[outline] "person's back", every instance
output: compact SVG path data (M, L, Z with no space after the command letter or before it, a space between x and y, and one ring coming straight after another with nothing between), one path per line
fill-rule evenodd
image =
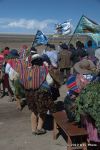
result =
M67 45L65 48L65 44L62 44L61 47L62 50L60 51L59 56L60 57L59 60L59 67L62 68L69 68L71 64L71 62L70 58L72 53L68 50Z
M56 68L58 67L58 55L56 49L55 51L55 46L51 44L48 44L46 49L44 53L42 54L46 54L50 60L51 61L51 65Z
M95 50L96 49L92 48L92 41L90 39L87 44L88 46L88 48L86 50L90 58L93 59L95 55Z
M70 58L71 54L71 52L67 50L64 50L60 52L60 63L59 64L60 68L66 68L70 66L71 64Z

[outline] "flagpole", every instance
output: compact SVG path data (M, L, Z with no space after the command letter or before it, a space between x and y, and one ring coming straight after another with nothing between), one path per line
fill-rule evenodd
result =
M77 29L81 21L81 19L85 16L83 15L82 15L74 31L69 41L68 45L69 47L69 45L72 40Z
M39 31L38 29L35 35L34 39L32 43L32 47L34 47L34 43L37 35L38 30Z

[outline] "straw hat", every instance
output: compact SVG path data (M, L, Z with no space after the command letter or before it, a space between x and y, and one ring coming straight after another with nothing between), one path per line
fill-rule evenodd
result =
M78 62L74 65L74 69L77 73L84 74L89 74L93 73L94 69L95 71L95 66L91 60L84 59L82 60L79 62Z

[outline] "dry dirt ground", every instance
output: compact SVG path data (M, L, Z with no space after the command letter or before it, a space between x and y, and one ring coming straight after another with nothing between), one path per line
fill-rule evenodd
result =
M66 143L61 134L57 140L53 140L52 129L51 131L50 126L45 135L38 135L36 136L31 134L30 120L30 116L31 112L28 110L27 106L24 108L22 112L18 111L16 108L16 102L10 102L8 101L9 97L7 96L1 99L0 100L0 150L66 150ZM60 90L61 96L58 100L63 100L65 96L66 90L66 89L63 85ZM48 123L50 123L50 120L48 120Z

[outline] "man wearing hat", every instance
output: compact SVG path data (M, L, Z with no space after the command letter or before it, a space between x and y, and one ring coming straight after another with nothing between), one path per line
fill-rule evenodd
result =
M73 68L74 68L74 70L78 73L85 75L86 74L87 75L88 74L92 74L96 67L95 67L94 63L90 60L86 59L82 59L82 60L76 63Z
M69 74L69 71L71 66L71 62L70 57L71 57L71 53L68 49L68 46L64 43L60 45L61 50L59 54L59 64L60 70L62 74L62 79L64 82L64 71L65 73L65 78L67 78L67 74Z
M77 83L81 91L88 83L90 83L93 79L94 81L95 75L96 67L92 61L87 58L83 58L83 59L76 63L73 67L73 73L71 74L75 74L77 77Z

